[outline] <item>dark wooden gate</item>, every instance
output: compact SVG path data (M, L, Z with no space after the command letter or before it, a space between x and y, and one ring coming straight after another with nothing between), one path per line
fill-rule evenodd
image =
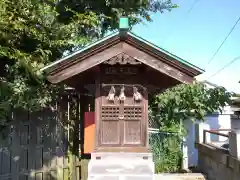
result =
M5 129L6 137L1 136L0 141L0 180L63 180L67 179L76 180L87 180L87 161L81 159L79 151L80 149L79 145L82 141L79 137L79 122L81 122L79 118L79 102L75 95L67 95L62 98L60 103L56 103L50 108L37 113L24 112L20 111L13 111L13 117L14 119L11 126ZM77 143L68 143L71 141Z
M134 85L129 85L125 84L121 85L117 84L115 86L106 84L102 87L101 92L100 114L99 133L99 145L103 147L111 146L112 147L131 147L144 146L145 138L144 133L145 135L146 116L145 118L146 112L145 97L144 95L141 101L134 101L133 96L133 91ZM116 94L114 101L110 101L107 99L110 88L114 87ZM124 88L125 100L121 101L119 98L122 88ZM142 89L141 94L146 94Z

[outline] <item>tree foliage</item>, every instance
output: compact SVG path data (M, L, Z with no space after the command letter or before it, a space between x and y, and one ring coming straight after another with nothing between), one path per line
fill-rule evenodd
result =
M162 158L155 159L156 170L162 172L175 172L180 170L182 164L177 162L181 162L182 154L181 144L183 136L185 136L187 132L184 126L183 120L191 120L194 122L198 120L203 122L205 115L213 113L218 111L222 112L224 106L231 103L230 98L232 96L225 88L221 87L211 88L207 88L205 84L201 83L196 83L192 84L181 84L174 87L168 89L162 93L152 98L150 102L149 115L150 120L155 126L159 128L160 132L152 137L171 132L176 136L165 136L161 141L157 140L157 142L152 145L154 155L160 153ZM170 139L177 141L173 143L168 143ZM156 136L154 140L153 138L150 142L155 142ZM159 142L164 142L160 145Z
M122 1L114 0L101 0L97 1L85 0L75 0L71 1L63 0L58 4L57 8L61 13L60 17L61 21L68 22L73 18L74 14L65 9L65 6L76 12L82 13L86 11L90 11L96 14L101 22L101 31L103 34L108 30L113 30L118 28L118 21L121 16L127 16L130 18L130 22L131 26L139 23L145 20L152 21L150 14L153 13L159 12L163 13L165 9L166 10L170 10L178 5L172 4L171 0L120 0Z
M117 28L118 20L121 15L128 15L132 26L144 20L151 21L150 13L161 12L165 10L170 10L175 7L170 1L160 0L119 1L113 0L100 0L96 1L88 0L75 0L71 1L65 0L58 1L52 0L0 0L0 74L1 81L0 82L0 122L3 126L6 121L1 120L10 118L8 116L11 109L18 108L23 108L29 110L36 110L41 107L45 106L54 98L52 93L58 91L58 87L48 84L39 70L47 64L61 57L66 53L73 51L82 47L87 43L102 36L107 32Z
M194 121L199 120L199 121L204 120L205 115L213 113L217 111L222 112L223 107L231 103L230 101L231 93L227 92L225 88L221 87L211 88L207 88L204 84L200 83L196 83L192 84L181 84L172 88L168 89L164 92L156 96L152 102L151 105L152 112L151 116L154 117L154 120L162 130L175 130L179 131L180 126L180 122L184 120L190 120Z

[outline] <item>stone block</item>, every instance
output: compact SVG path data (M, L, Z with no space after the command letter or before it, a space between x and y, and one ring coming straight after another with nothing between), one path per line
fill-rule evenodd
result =
M89 176L88 179L89 180L120 180L118 175L113 176L109 176L103 175L102 176L98 175L99 176L94 175L93 176Z
M120 175L110 176L105 175L99 176L91 176L87 179L90 180L153 180L154 178L154 176L149 176L151 175L146 176L142 175L130 175L126 176L119 174Z
M153 180L154 178L155 177L150 175L146 176L142 175L138 176L137 175L133 175L131 176L126 176L121 180Z
M118 178L120 180L136 179L141 180L139 179L146 180L152 180L154 176L154 164L152 158L152 154L150 153L107 153L103 152L105 153L92 153L91 159L88 166L88 180L98 180L105 179L114 180Z

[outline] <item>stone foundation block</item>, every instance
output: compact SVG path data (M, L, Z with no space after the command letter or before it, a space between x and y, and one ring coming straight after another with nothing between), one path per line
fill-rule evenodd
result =
M88 166L88 180L131 180L129 179L134 180L134 179L139 180L153 180L154 178L154 165L151 153L107 153L103 152L105 153L92 153L91 159Z

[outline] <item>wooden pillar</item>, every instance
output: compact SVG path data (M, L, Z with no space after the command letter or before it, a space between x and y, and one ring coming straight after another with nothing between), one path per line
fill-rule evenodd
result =
M79 111L80 119L80 141L81 159L81 179L83 180L87 180L88 176L88 164L90 159L89 155L84 154L84 143L88 143L86 142L84 142L84 126L85 128L84 119L84 115L89 109L88 110L89 101L89 97L85 95L80 95L80 103L79 101L80 107L80 113Z
M80 145L81 153L83 156L84 148L84 126L85 128L84 119L84 113L87 111L88 107L88 102L87 104L88 100L87 97L83 95L80 95L80 114L79 112L80 116Z

